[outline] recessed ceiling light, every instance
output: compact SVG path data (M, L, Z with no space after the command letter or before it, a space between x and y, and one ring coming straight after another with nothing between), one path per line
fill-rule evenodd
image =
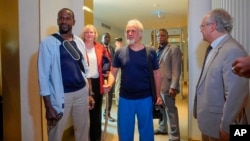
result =
M159 7L161 5L157 4L152 5L155 7Z

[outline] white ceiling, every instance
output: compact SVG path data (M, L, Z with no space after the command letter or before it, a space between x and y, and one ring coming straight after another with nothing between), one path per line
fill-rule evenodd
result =
M120 29L125 29L128 20L136 18L141 21L144 26L144 29L152 29L165 28L182 27L187 25L188 2L188 0L93 0L94 6L94 17L100 19L105 23L116 27ZM160 17L158 17L158 9L160 12Z

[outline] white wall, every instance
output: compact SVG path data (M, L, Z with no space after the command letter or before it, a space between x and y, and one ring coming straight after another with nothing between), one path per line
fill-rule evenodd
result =
M114 25L108 25L109 26L112 28L110 29L108 29L102 26L102 23L107 24L101 20L95 17L94 18L94 26L96 27L98 34L98 41L102 40L101 39L102 34L107 33L109 33L111 37L111 44L115 45L114 44L116 36L117 37L122 37L124 40L124 31L125 27L124 25L124 29L120 29L113 26Z
M233 18L234 19L233 28L231 35L242 44L247 51L250 52L250 42L249 38L250 28L249 29L250 20L249 16L248 16L250 12L249 5L250 7L250 1L248 0L212 0L212 9L217 8L223 8L229 12Z
M37 52L39 41L39 1L37 0L30 1L26 0L19 0L19 33L20 41L19 45L20 55L20 63L21 97L21 123L22 141L33 141L31 140L42 141L42 133L41 116L42 118L41 109L41 103L40 105L41 100L38 91L37 70L36 68Z
M200 32L200 26L203 16L209 11L210 11L211 2L209 1L205 1L189 0L189 9L188 36L188 40L189 68L189 95L188 99L189 103L188 114L188 126L189 124L188 130L189 134L188 132L189 137L193 140L200 140L200 132L198 128L197 122L193 117L193 104L195 93L195 89L198 78L202 67L202 63L204 56L205 50L207 45L202 40L202 35Z

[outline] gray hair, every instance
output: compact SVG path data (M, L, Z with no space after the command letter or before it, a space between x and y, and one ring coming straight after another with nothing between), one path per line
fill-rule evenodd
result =
M131 24L133 24L137 25L138 28L140 32L141 37L141 39L143 35L143 31L144 29L142 24L139 20L135 19L131 19L133 20L129 20L126 27Z
M209 15L208 21L206 22L215 22L217 26L216 30L220 32L227 33L231 33L231 32L233 28L233 20L231 16L228 12L221 8L217 8L219 9L215 9L211 11L208 15Z

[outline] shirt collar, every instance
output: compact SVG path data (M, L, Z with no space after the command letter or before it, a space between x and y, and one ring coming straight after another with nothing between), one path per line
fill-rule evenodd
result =
M211 45L213 49L217 47L218 45L223 39L224 38L228 35L226 34L223 35L214 40L211 44Z

